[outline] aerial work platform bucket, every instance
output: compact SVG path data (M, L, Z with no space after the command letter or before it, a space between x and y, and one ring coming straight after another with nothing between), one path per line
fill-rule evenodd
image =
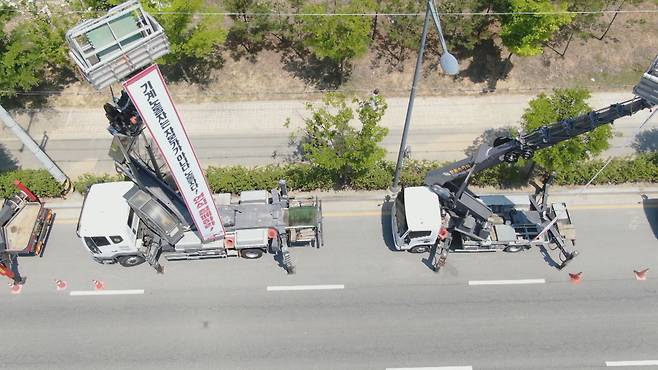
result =
M70 49L69 53L87 80L97 89L101 89L121 80L133 72L153 63L156 59L169 53L170 49L168 40L162 28L156 20L144 11L138 0L132 0L110 9L107 14L99 18L84 21L65 33Z
M658 105L658 57L657 56L649 68L642 76L638 84L634 88L634 93L638 96L644 99L650 103L654 105Z

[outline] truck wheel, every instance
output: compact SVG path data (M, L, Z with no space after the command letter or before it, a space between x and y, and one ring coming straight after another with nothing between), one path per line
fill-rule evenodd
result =
M259 249L246 249L241 251L241 257L247 259L257 259L261 257L263 253L263 251Z
M415 246L410 249L409 250L410 253L418 254L425 253L429 251L429 246L423 245L418 245L420 246Z
M504 247L504 251L510 253L515 253L521 251L525 249L525 246L521 245L512 245L511 246L507 246L505 249Z
M145 258L142 256L136 255L132 255L134 256L124 256L119 258L119 262L122 266L127 267L131 267L139 265L145 262Z

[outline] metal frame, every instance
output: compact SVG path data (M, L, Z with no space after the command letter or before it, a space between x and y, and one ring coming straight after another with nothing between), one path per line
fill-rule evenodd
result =
M149 64L169 52L169 44L166 36L162 28L155 19L145 12L138 0L130 0L109 10L107 14L101 17L84 21L73 28L66 33L66 38L70 48L69 54L85 77L95 88L100 89L120 80L135 71ZM106 26L113 38L113 42L103 45L81 44L78 39L82 37L86 38L88 33ZM127 14L134 14L137 21L135 30L119 38L113 29L111 22ZM121 44L139 34L143 37L127 45ZM98 58L99 54L114 47L118 49ZM89 60L93 58L97 61Z

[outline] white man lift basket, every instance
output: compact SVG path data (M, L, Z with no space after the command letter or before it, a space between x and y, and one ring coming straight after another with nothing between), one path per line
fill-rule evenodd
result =
M170 50L169 42L160 24L151 16L145 12L137 0L132 0L110 9L107 14L99 18L83 21L66 33L66 38L70 48L69 53L86 79L97 89L101 89L121 80L133 72L151 64L158 58L167 54Z

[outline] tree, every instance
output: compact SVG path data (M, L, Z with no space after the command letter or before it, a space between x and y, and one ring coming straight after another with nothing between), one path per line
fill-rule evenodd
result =
M69 64L64 36L65 31L71 24L67 18L51 18L33 9L28 9L28 16L24 18L15 17L18 22L9 33L4 33L4 25L17 13L7 8L0 8L0 96L11 97L16 96L18 92L28 91L36 86L58 80L62 71L68 69Z
M405 60L409 51L418 49L423 25L423 18L412 16L387 16L382 20L381 31L381 41L379 46L389 55L394 59L390 62L401 62ZM391 0L383 2L380 8L381 12L386 14L405 13L411 14L416 13L424 13L425 9L424 2L411 0Z
M304 19L303 28L307 36L304 43L319 59L325 58L336 64L342 77L350 60L366 53L371 40L372 21L366 17L358 16L337 16L309 16ZM334 8L334 13L357 13L372 12L376 5L370 0L355 0L346 5ZM328 13L330 8L326 5L310 5L304 8L304 13Z
M486 31L492 22L493 18L488 16L465 16L457 14L458 15L441 15L443 32L446 37L446 41L451 52L455 52L459 54L467 54L473 51L478 42L487 37ZM481 12L488 9L490 1L480 0L466 0L454 1L443 1L439 2L437 11L441 14L446 13Z
M231 15L233 22L228 32L227 41L228 45L239 55L237 49L241 47L249 54L254 54L266 47L270 46L267 38L270 33L275 27L276 23L270 15L262 15L273 12L273 5L269 1L255 0L225 0L224 5L227 11L233 13L239 13L236 15Z
M443 31L450 51L462 56L466 56L473 51L478 42L487 37L487 30L493 18L484 16L474 16L450 15L444 13L477 12L487 10L489 2L482 0L453 1L442 1L437 4L441 18ZM388 16L383 18L380 41L377 46L389 56L388 61L394 64L404 61L407 57L410 51L416 52L418 49L423 25L424 17L420 16ZM414 0L390 0L382 2L379 10L384 14L411 14L416 13L425 14L427 2ZM427 52L438 56L444 51L440 49L438 35L431 24L427 42Z
M351 180L362 176L379 164L384 157L386 152L379 144L387 133L388 129L378 126L387 107L384 99L380 96L375 95L368 99L355 99L351 101L357 105L356 114L360 123L359 128L355 128L351 123L355 117L355 110L348 105L346 95L339 93L328 93L323 97L322 105L318 106L308 103L307 108L311 114L310 118L305 119L304 126L295 137L301 141L303 158L329 173L342 184L348 185Z
M544 44L553 37L553 36L561 27L570 23L575 15L571 14L562 14L554 12L567 11L567 3L561 3L555 7L550 0L508 0L504 2L501 10L512 13L550 13L548 14L507 14L502 17L502 26L500 34L504 45L513 53L522 56L532 56L542 54Z
M171 52L163 57L163 63L168 64L184 64L189 68L202 67L206 64L214 64L217 60L216 52L218 47L226 41L227 31L222 27L223 17L214 15L197 18L194 13L218 11L215 7L205 6L203 0L169 0L167 1L155 1L145 4L146 10L153 12L154 16L163 27L171 45Z
M609 141L612 136L612 129L610 125L604 125L590 132L578 136L537 152L533 157L536 163L548 171L555 171L560 172L575 168L584 161L599 154L609 147ZM543 93L529 102L529 106L523 114L521 123L524 130L528 132L542 126L587 113L593 109L585 102L590 96L589 90L578 88L573 89L555 89L552 95L548 96Z

